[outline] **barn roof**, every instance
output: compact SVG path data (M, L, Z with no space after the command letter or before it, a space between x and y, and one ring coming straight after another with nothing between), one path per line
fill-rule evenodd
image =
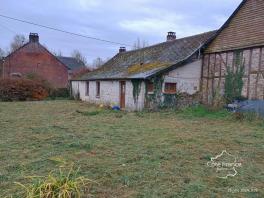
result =
M228 27L232 20L240 10L245 4L248 0L242 0L242 1L236 9L227 20L216 32L211 38L207 40L203 47L203 50L207 48L214 40L216 37L220 35L220 32L221 34L223 30Z
M85 67L85 65L82 61L75 59L77 58L69 57L57 56L57 60L58 59L64 64L71 70L73 70L83 68Z
M94 80L125 79L144 79L156 74L157 73L167 69L189 58L201 48L206 41L214 35L216 31L212 31L192 36L165 42L155 45L136 50L125 52L119 53L111 59L98 69L84 75L76 80Z

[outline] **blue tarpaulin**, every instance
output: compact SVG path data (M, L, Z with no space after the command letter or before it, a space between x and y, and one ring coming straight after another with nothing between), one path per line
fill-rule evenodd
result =
M255 113L259 115L260 116L264 117L264 100L245 100L247 101L242 101L237 103L237 107L236 112L244 112Z

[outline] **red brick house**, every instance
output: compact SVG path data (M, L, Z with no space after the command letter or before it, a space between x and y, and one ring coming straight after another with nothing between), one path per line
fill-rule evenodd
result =
M29 38L29 42L7 56L4 60L2 66L2 78L23 77L30 74L35 74L48 81L53 87L58 88L64 88L68 86L69 71L70 69L60 60L48 51L44 46L39 43L39 38L38 34L30 33Z
M225 24L221 27L217 33L207 44L204 53L202 71L202 83L203 102L206 104L212 104L214 97L219 91L222 96L224 94L225 78L228 66L233 71L237 69L237 59L242 57L244 63L245 69L243 80L243 85L242 96L249 99L264 99L264 0L243 0L242 2Z

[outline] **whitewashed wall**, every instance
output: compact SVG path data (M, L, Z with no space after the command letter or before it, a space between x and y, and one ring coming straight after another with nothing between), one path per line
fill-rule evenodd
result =
M120 81L100 81L100 97L96 97L96 81L90 81L89 84L89 96L86 96L86 82L84 81L72 81L72 94L76 96L79 91L81 101L86 101L90 103L109 105L113 106L114 105L120 106ZM138 102L135 102L133 96L133 86L131 81L126 81L126 94L125 98L126 106L126 110L132 111L141 110L144 108L145 88L145 84L143 81L141 85L141 90L139 95Z
M114 105L120 106L120 81L116 80L112 81L100 81L100 97L96 97L96 81L89 81L89 96L86 96L86 81L72 81L72 94L76 96L79 91L81 101L82 100L91 103L109 105L113 106ZM201 65L201 60L200 60L185 65L174 70L170 72L164 76L164 82L163 89L166 82L177 83L177 90L181 92L185 92L192 95L199 91L200 87ZM145 84L143 81L141 85L141 90L139 95L138 102L135 102L133 96L133 86L131 81L126 81L126 94L125 98L126 104L126 110L133 111L137 110L141 110L144 108L145 100Z
M199 60L194 62L184 65L186 66L180 67L168 73L164 78L164 83L166 82L177 83L177 91L182 92L182 93L185 92L192 95L193 94L200 90L200 82L201 72L202 62L203 61Z

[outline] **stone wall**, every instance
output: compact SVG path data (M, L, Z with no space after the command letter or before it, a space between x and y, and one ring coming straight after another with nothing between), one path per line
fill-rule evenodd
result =
M192 101L193 97L192 95L196 95L197 92L199 92L200 85L201 67L201 59L185 65L174 70L169 72L163 76L164 80L161 91L163 95L164 90L164 86L166 82L177 83L177 92L184 93L185 97L181 97L179 101L175 102L174 105L187 106L198 102L195 100ZM89 95L86 95L86 81L72 81L72 94L76 96L79 95L81 100L97 104L102 104L111 106L115 105L120 106L120 81L116 80L108 81L100 81L100 86L101 90L100 97L96 97L96 81L89 81ZM133 94L133 85L131 81L127 80L126 83L126 91L125 102L126 110L134 111L137 110L141 110L145 108L152 108L157 105L148 99L153 97L153 93L146 95L146 87L145 82L142 81L139 95L138 102L135 101ZM164 95L160 98L164 101Z
M86 81L72 81L71 84L72 90L72 94L73 96L77 96L79 92L80 100L85 101L90 103L99 104L103 104L109 106L113 106L115 105L120 106L120 81L115 80L113 81L97 81L100 82L100 97L96 97L96 81L89 81L89 95L86 95ZM132 81L126 81L125 108L127 110L132 111L141 110L144 108L145 88L145 84L143 81L141 84L141 89L137 103L134 99L133 94L133 86L131 82Z

